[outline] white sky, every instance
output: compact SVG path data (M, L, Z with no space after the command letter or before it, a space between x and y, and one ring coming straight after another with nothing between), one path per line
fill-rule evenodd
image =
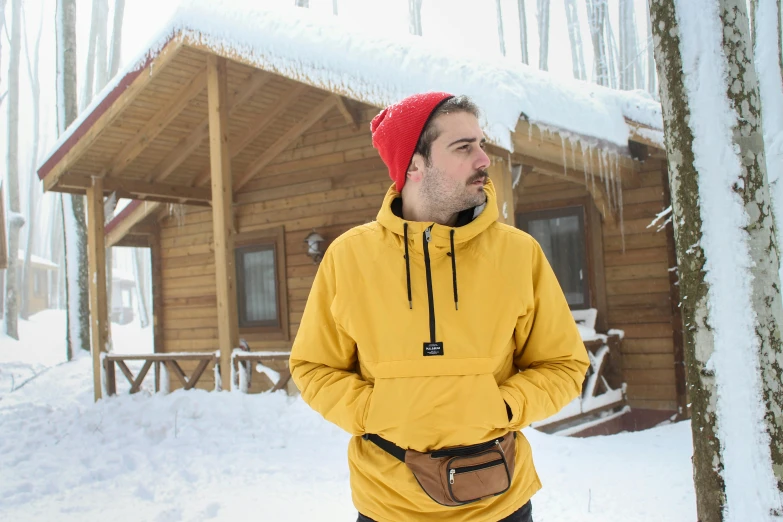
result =
M422 23L424 37L459 53L478 57L499 55L496 7L496 0L423 0ZM41 78L41 133L38 162L42 159L56 140L55 80L55 14L56 0L22 0L25 12L27 37L32 49L39 24L43 24L39 69ZM148 42L157 35L181 2L177 0L126 0L123 35L121 68L144 51ZM408 0L339 0L339 17L353 21L357 26L370 27L385 35L408 34ZM19 131L20 191L22 212L26 213L28 182L33 178L31 166L30 149L32 142L32 112L30 84L28 79L26 48L22 48L20 82L20 127ZM549 71L556 77L572 78L571 56L563 0L551 0L549 55ZM507 59L520 60L518 0L501 0ZM77 38L78 80L84 78L92 0L77 0ZM536 11L536 0L525 0L527 19L529 57L532 67L538 64L538 38ZM592 52L584 0L577 0L582 31L583 49L588 75L592 77ZM646 71L646 53L642 51L647 42L646 15L646 0L634 0L640 45L640 58ZM0 63L0 93L7 89L7 70L9 59L9 33L2 40L2 53ZM4 161L7 155L7 102L0 111L0 149ZM310 9L332 17L332 0L310 0ZM609 0L609 8L615 39L619 37L618 16L618 0ZM254 4L262 2L276 6L294 5L294 0L245 0ZM50 196L46 196L38 226L42 224L48 212ZM10 1L6 13L6 33L10 24ZM113 0L109 0L110 7L109 20L113 18ZM83 92L79 84L79 96Z

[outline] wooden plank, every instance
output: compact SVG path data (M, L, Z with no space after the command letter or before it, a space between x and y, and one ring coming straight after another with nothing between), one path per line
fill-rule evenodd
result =
M78 140L57 161L45 174L44 183L45 190L52 190L61 176L79 160L83 155L104 133L133 103L149 84L157 78L178 55L182 47L182 39L176 38L168 43L158 54L107 107L100 106L95 112L95 118L90 117L75 131L74 139ZM80 132L82 127L87 125L86 129L77 139L75 136ZM41 169L47 169L49 163L55 159L51 158ZM67 146L67 141L63 148Z
M158 353L163 352L163 329L165 309L163 305L162 294L162 284L163 278L161 240L158 228L150 240L151 267L152 291L152 315L153 337L153 352ZM159 370L158 366L155 370Z
M638 264L631 265L606 267L606 277L608 281L617 281L634 280L656 278L664 278L668 279L668 267L665 261L656 263Z
M146 360L141 369L138 375L132 383L130 391L131 394L136 393L140 390L141 385L152 364L152 361Z
M629 385L675 385L675 373L673 368L671 369L627 369L623 372L625 380Z
M240 189L251 179L275 158L282 151L333 108L336 102L335 96L327 96L324 100L315 107L306 117L290 128L258 158L249 166L239 179L236 185L236 190Z
M637 324L631 323L623 323L613 324L611 327L625 331L626 336L624 341L632 339L657 338L668 337L672 337L672 326L671 322L650 323Z
M203 91L206 85L206 70L202 69L195 77L169 100L164 108L141 129L112 160L102 174L107 177L119 175L133 160L141 154L144 150L185 108L195 97Z
M650 369L654 368L661 369L674 369L674 358L673 354L628 354L624 353L622 359L622 366L624 370L631 369Z
M337 107L338 109L345 119L347 123L357 130L359 129L359 124L361 116L358 110L354 107L350 101L342 96L336 95L337 101Z
M239 346L234 240L233 199L230 153L228 142L228 112L227 97L226 60L211 54L207 57L209 112L210 161L212 185L213 233L217 286L217 302L221 381L224 390L231 390L231 356L233 349Z
M632 354L636 353L655 354L674 353L674 344L673 340L670 336L665 338L633 339L624 339L621 345L622 352Z
M88 249L91 338L91 348L93 363L93 371L94 397L97 402L101 397L101 365L100 358L102 352L107 352L108 332L108 308L106 288L106 271L105 252L103 183L102 178L93 178L92 186L87 189Z

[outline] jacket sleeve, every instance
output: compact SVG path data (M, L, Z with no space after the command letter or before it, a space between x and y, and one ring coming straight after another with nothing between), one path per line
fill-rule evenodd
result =
M587 352L560 286L538 243L534 241L531 263L534 305L531 311L518 319L515 331L514 365L520 370L500 386L501 395L510 408L512 416L508 427L512 430L518 430L554 414L580 394L582 383L589 365Z
M364 431L364 416L373 387L355 372L357 353L355 342L337 323L332 312L332 306L336 291L335 275L332 255L327 251L318 269L292 349L289 364L292 377L305 401L325 418L353 435L362 435Z

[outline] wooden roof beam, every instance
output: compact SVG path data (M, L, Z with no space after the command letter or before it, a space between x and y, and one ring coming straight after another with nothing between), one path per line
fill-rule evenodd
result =
M330 111L336 105L337 101L335 96L329 95L320 103L304 118L292 127L253 162L245 171L241 176L235 186L235 192L240 189L292 143Z
M162 204L155 202L143 202L126 217L119 222L106 236L106 246L110 247L118 244L121 239L138 223L161 208Z
M152 183L141 180L137 180L117 178L104 178L103 189L106 193L117 192L120 197L132 199L154 199L177 202L188 202L206 204L211 203L211 190L207 188L200 188L158 183ZM91 186L91 178L87 176L68 176L67 178L63 178L58 186L65 188L79 188L86 189Z
M236 156L249 145L270 125L290 107L307 88L305 84L299 84L279 97L274 104L274 108L253 124L247 130L243 132L241 140L235 141L229 143L229 154L232 159ZM193 186L201 186L210 180L210 168L208 165L202 172L191 184Z
M165 70L165 66L174 60L182 47L182 40L178 38L169 42L155 58L148 63L146 68L139 72L122 92L106 108L101 105L80 125L62 148L65 148L70 140L76 141L48 172L44 171L52 158L40 169L45 172L44 183L44 189L48 191L55 187L58 181L97 140L106 129L113 124L136 99L141 92ZM87 125L93 115L97 115L94 121L80 137L76 137L83 127Z
M145 181L162 182L197 149L208 136L208 115L192 131L187 137L183 138L180 142L152 171ZM245 102L273 77L260 71L255 71L237 90L230 94L229 105L229 114Z
M137 157L141 154L144 150L186 107L189 103L206 88L206 66L197 74L167 102L165 108L153 117L126 145L113 159L108 167L102 172L100 176L117 176Z
M337 99L337 107L338 109L344 117L347 123L352 126L355 130L359 130L361 118L359 112L353 104L343 96L335 95Z

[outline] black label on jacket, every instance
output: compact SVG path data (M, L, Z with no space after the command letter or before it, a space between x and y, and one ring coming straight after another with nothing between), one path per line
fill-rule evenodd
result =
M423 356L440 356L444 355L444 348L442 342L431 342L423 344Z

